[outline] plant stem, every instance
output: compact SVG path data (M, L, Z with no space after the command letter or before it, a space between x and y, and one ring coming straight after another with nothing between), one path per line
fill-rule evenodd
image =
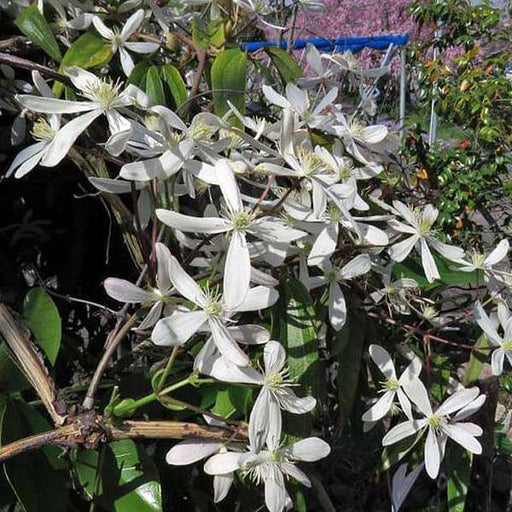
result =
M179 345L175 345L172 351L165 368L159 380L155 390L156 393L160 393L160 392L168 378L170 371L172 368L178 353L179 349Z

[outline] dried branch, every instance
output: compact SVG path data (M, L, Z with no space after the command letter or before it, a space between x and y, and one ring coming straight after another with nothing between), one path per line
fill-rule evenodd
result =
M37 63L35 63L29 60L6 53L0 52L0 63L8 64L14 67L20 68L27 69L31 71L35 70L48 77L53 78L61 82L66 84L71 85L71 80L67 76L60 73L52 69Z
M56 426L60 426L64 423L65 417L57 412L55 405L57 398L55 383L45 367L42 357L29 338L26 329L18 323L5 304L0 303L0 332L5 339L15 358L16 362L23 372L25 376L38 394Z

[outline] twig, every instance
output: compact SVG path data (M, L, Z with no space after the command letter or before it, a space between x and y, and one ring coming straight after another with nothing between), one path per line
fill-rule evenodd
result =
M119 330L108 346L107 346L90 382L89 387L83 402L83 408L87 410L92 409L94 405L94 397L102 376L106 369L111 358L119 345L131 328L136 323L137 319L136 314L132 314L129 318Z
M0 63L11 65L11 66L30 70L34 70L38 71L44 75L48 76L68 85L72 84L70 78L52 69L42 65L33 62L29 60L6 53L0 52Z

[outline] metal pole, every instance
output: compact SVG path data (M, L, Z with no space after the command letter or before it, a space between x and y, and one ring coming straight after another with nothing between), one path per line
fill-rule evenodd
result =
M437 98L437 83L433 88L433 96L431 104L430 120L429 135L429 144L430 146L436 142L437 136L437 115L435 111L436 104ZM438 27L435 33L435 39L436 41L441 37L442 33L441 29L442 28ZM433 53L433 60L436 61L439 55L439 51L437 47L435 47Z
M406 83L407 79L406 72L406 59L407 51L405 46L401 48L400 57L400 94L399 117L399 121L400 139L402 142L405 134L405 125L406 103Z

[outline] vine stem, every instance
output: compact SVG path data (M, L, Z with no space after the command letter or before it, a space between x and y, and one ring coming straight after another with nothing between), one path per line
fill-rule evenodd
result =
M71 85L71 81L68 76L62 74L52 69L42 65L20 57L2 52L0 52L0 63L8 64L14 67L26 69L33 71L34 70L38 71L44 75L55 79L68 85Z

